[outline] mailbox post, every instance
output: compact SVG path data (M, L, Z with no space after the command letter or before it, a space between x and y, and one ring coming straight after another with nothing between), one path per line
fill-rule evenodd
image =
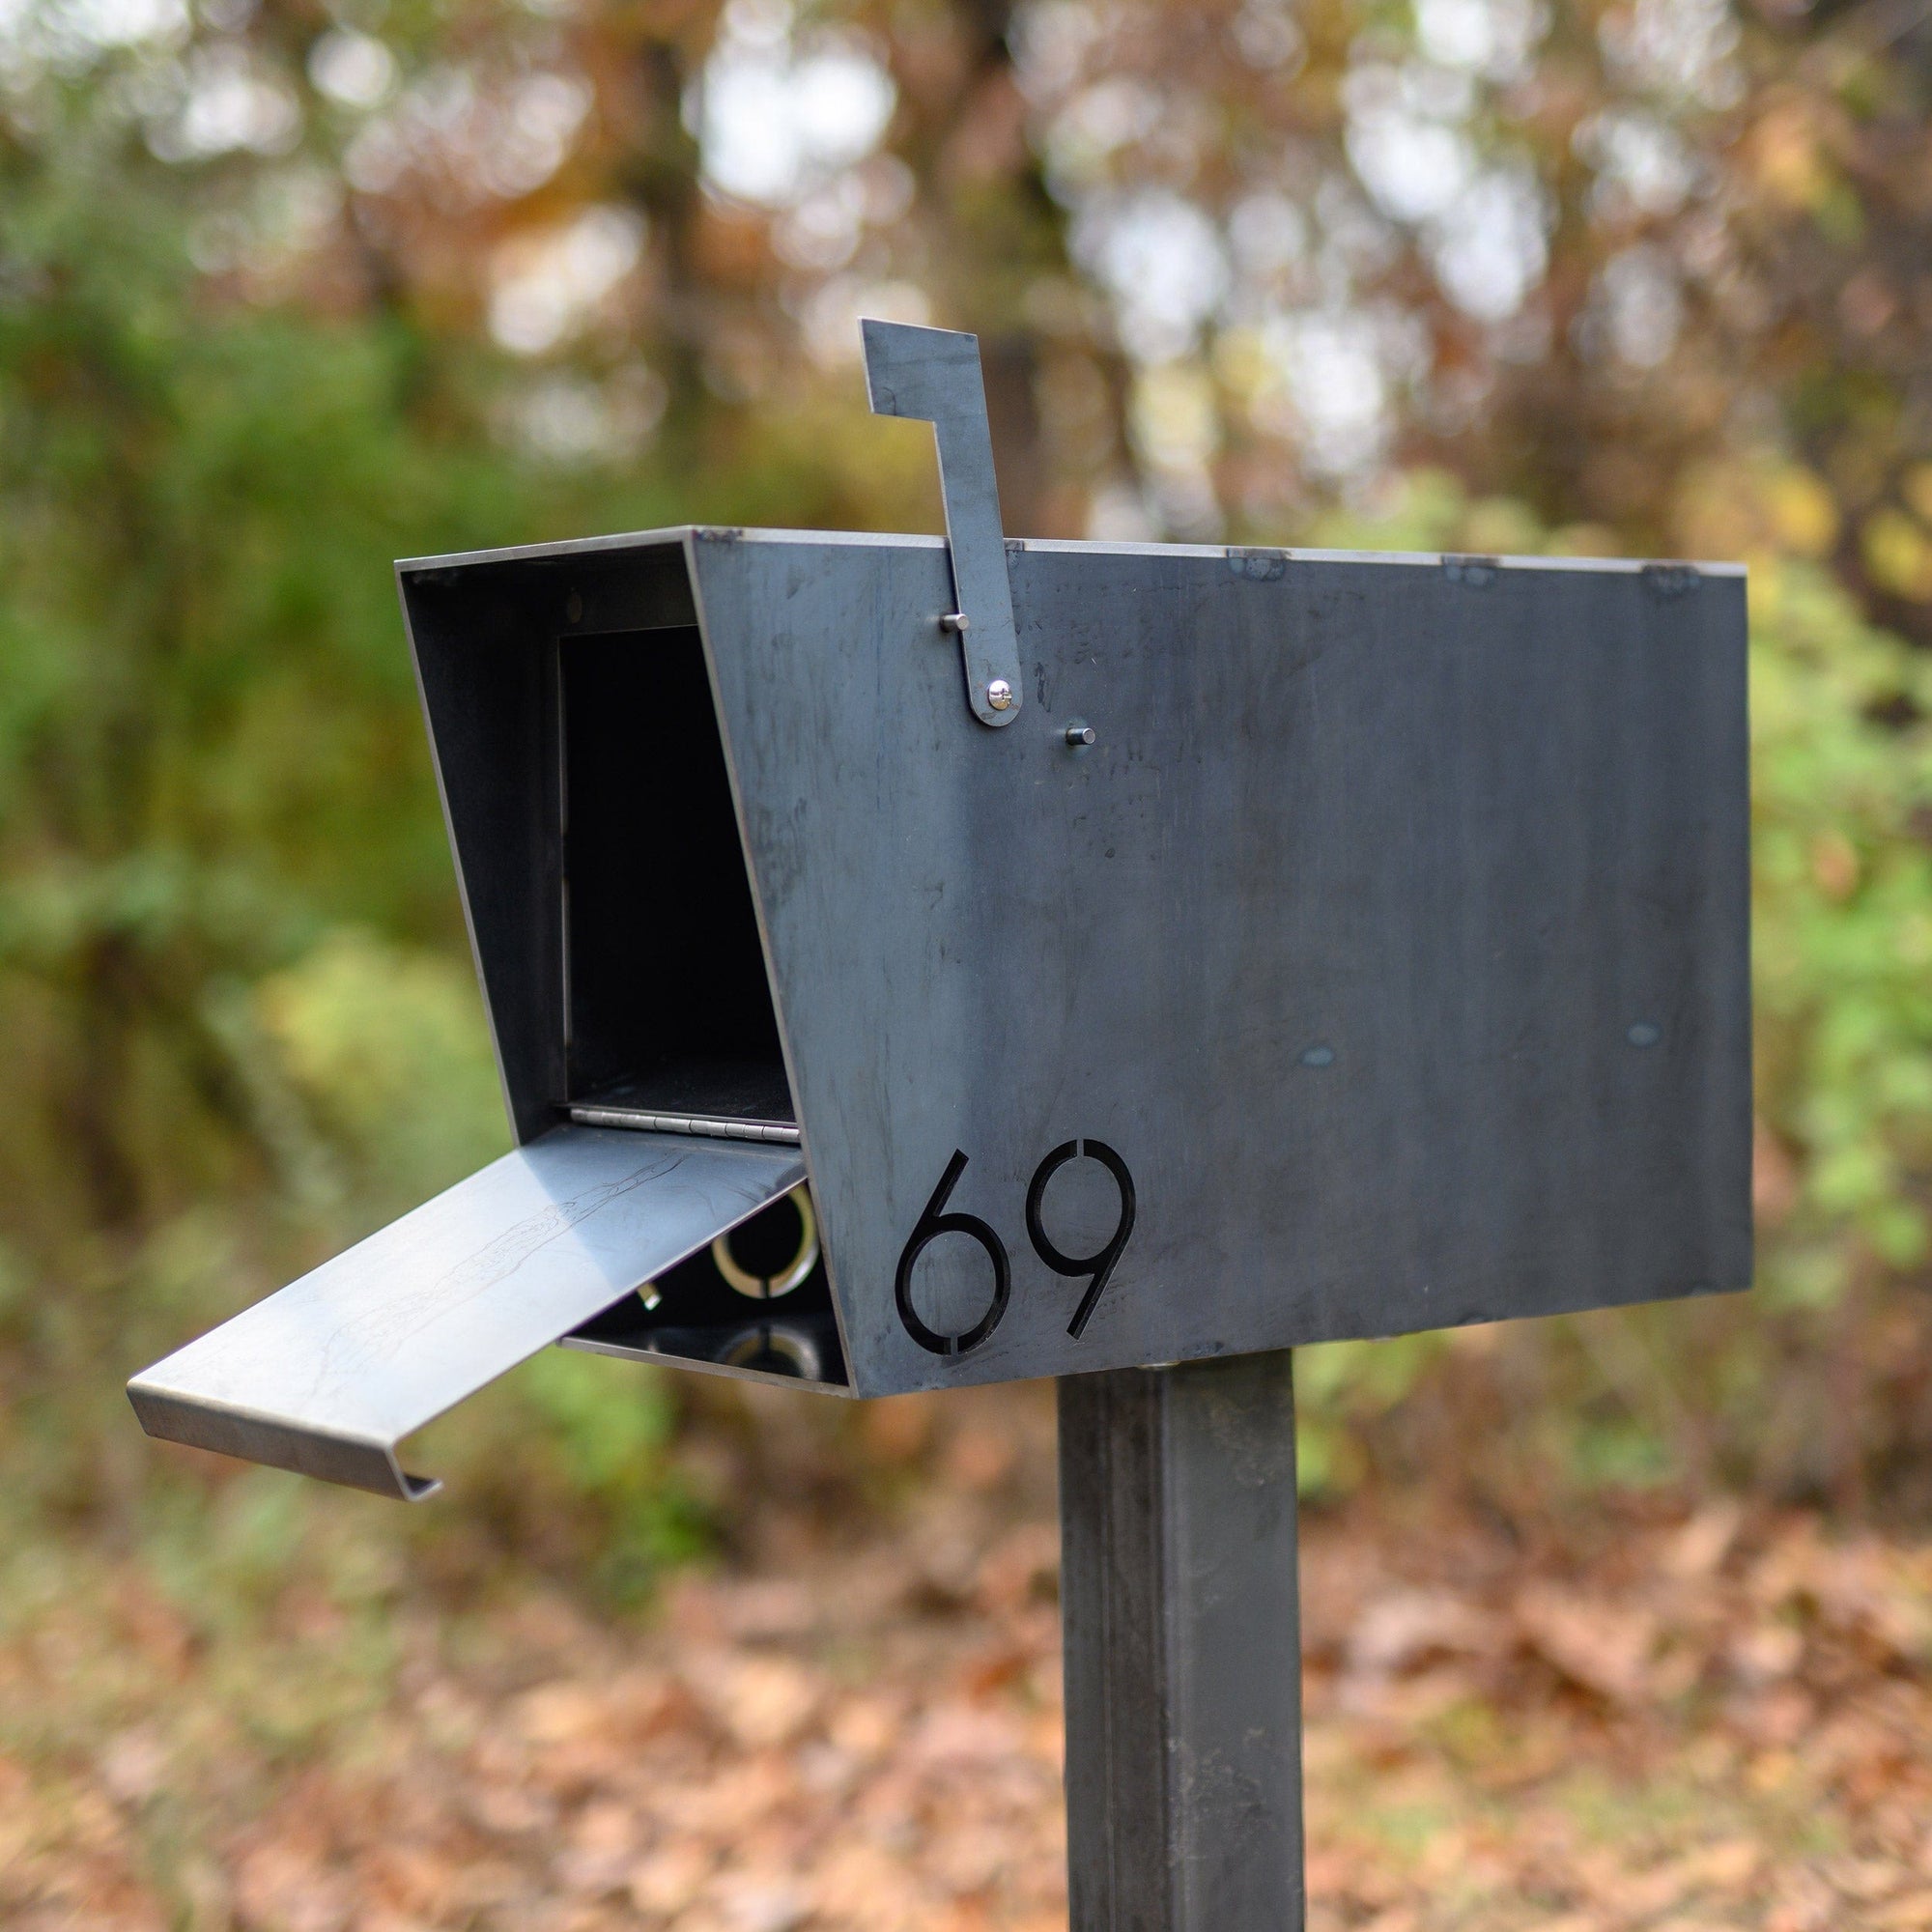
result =
M1745 1288L1751 1278L1747 823L1743 572L1724 566L1022 541L1003 537L974 338L868 321L864 335L873 409L935 424L949 538L687 528L401 563L398 584L517 1151L137 1377L128 1393L149 1433L414 1500L435 1489L397 1460L409 1434L549 1343L859 1397L1051 1376L1060 1381L1071 1899L1077 1932L1269 1932L1302 1922L1292 1355L1295 1346Z
M1070 1926L1079 1932L1299 1932L1304 1918L1295 1457L1291 1353L1275 1352L1062 1379L1059 1396Z

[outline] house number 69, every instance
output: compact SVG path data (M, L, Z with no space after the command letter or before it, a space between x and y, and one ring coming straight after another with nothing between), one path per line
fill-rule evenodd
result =
M1002 1320L1010 1299L1010 1264L1008 1252L995 1230L979 1216L944 1209L969 1160L964 1152L956 1150L912 1232L897 1264L895 1297L900 1320L914 1341L934 1354L960 1356L982 1344ZM1025 1201L1025 1221L1032 1245L1041 1261L1057 1274L1089 1279L1066 1332L1076 1339L1082 1335L1131 1236L1136 1214L1136 1190L1126 1163L1113 1148L1094 1139L1063 1142L1043 1158L1032 1177ZM990 1305L977 1322L959 1334L943 1334L929 1326L914 1308L911 1292L913 1270L919 1255L934 1240L947 1234L962 1234L980 1245L994 1265L994 1292ZM1109 1170L1120 1192L1120 1217L1111 1237L1094 1254L1079 1258L1065 1255L1045 1233L1041 1212L1046 1188L1060 1168L1080 1156L1094 1159Z

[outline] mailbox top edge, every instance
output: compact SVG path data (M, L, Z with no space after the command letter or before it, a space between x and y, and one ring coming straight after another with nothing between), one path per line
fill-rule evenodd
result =
M1430 568L1475 562L1505 570L1603 574L1636 574L1662 567L1694 572L1699 577L1744 579L1747 566L1731 561L1533 555L1465 557L1453 553L1418 553L1292 547L1264 547L1093 540L1008 538L1009 552L1099 556L1189 558L1222 562L1259 556L1280 557L1284 563L1376 564ZM553 542L399 559L394 566L400 576L441 570L567 558L701 543L941 550L947 541L940 535L894 532L816 530L692 525Z
M623 532L584 538L396 559L394 567L399 576L461 567L517 562L640 549L682 547L695 533L697 526L682 526L640 531Z

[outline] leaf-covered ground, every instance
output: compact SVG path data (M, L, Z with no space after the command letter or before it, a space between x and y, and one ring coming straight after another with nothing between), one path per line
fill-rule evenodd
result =
M775 1507L747 1520L733 1560L681 1575L644 1618L594 1612L547 1582L449 1608L413 1558L257 1576L253 1610L210 1622L152 1556L12 1568L0 1618L0 1920L15 1932L92 1927L305 1932L678 1927L678 1932L974 1932L1065 1925L1058 1640L1049 1412L989 1398L953 1406L928 1480L830 1525ZM1932 1928L1932 1549L1730 1504L1610 1512L1536 1531L1473 1520L1428 1497L1382 1497L1310 1518L1304 1532L1311 1925L1389 1932L1667 1932Z

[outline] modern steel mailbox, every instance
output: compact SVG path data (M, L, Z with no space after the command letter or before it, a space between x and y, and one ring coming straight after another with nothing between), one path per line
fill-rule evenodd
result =
M518 1151L139 1377L129 1392L149 1432L405 1495L399 1437L550 1341L867 1395L1179 1361L1745 1287L1751 1276L1745 589L1736 568L1001 540L972 338L867 325L875 408L937 420L952 539L695 527L401 564L400 590Z

